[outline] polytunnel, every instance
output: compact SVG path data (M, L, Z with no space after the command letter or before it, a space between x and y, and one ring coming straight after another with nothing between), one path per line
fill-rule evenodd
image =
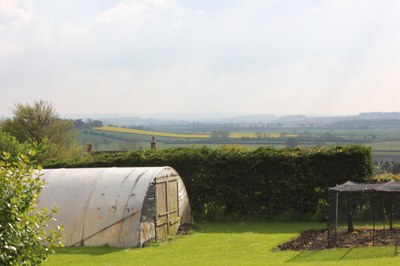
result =
M149 240L165 239L169 235L175 235L182 224L193 223L188 197L183 181L177 172L172 167L136 167L134 168L91 168L69 169L45 169L40 171L41 179L46 182L38 200L39 209L46 207L50 209L57 207L58 211L54 216L58 222L49 225L50 230L59 225L64 227L62 234L65 246L97 246L106 245L122 247L139 247Z

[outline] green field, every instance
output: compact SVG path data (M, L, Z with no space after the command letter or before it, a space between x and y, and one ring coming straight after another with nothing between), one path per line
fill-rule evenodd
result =
M97 247L93 248L87 247L67 248L59 249L58 254L50 255L49 260L42 265L99 265L110 266L115 265L119 266L126 265L292 265L379 265L400 265L400 260L398 247L377 247L342 249L334 249L315 251L279 251L276 247L280 244L293 238L306 229L315 228L324 228L325 224L307 223L285 223L262 222L258 223L201 223L194 232L184 236L179 236L167 242L145 248L133 249L128 249L105 247Z
M216 147L223 145L238 145L247 147L251 149L263 146L272 146L276 148L282 148L288 145L288 139L295 139L295 145L304 146L310 146L325 145L323 146L338 145L359 144L371 147L375 155L400 155L400 131L392 128L384 129L356 130L337 130L315 129L306 133L299 130L278 131L272 128L270 132L229 132L229 137L221 140L212 138L209 133L176 133L113 127L108 126L79 131L77 138L79 145L84 146L89 143L94 145L94 151L120 151L149 149L152 136L156 137L157 145L157 149L161 149L179 147L190 147L194 146L199 147L205 146Z
M94 151L118 151L144 149L149 149L152 136L156 136L157 145L157 149L163 149L177 147L193 147L191 146L202 147L205 145L211 147L219 147L217 146L227 145L211 139L209 135L193 134L182 134L162 132L148 131L132 129L104 127L100 130L98 128L90 130L86 130L78 131L77 137L76 139L79 145L84 146L89 143L94 145ZM241 132L243 133L231 132L232 139L238 139L243 137L250 138L256 137L256 133L251 133ZM253 142L255 143L238 144L250 148L255 148L263 146L261 143ZM264 133L273 139L277 138L280 135L276 133ZM268 144L268 146L274 146L278 148L284 147L285 145L281 143L275 144ZM293 133L288 136L295 136ZM207 139L203 137L207 135Z
M396 140L391 140L393 141L379 141L370 143L366 143L366 145L371 146L373 150L385 150L395 152L400 150L400 140L394 141Z

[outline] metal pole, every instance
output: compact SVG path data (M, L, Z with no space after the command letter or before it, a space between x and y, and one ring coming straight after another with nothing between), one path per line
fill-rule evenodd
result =
M384 194L382 194L381 199L382 208L383 216L383 229L385 232L386 213L385 215L385 204L384 200L385 202Z
M373 245L374 247L375 233L375 225L376 207L374 207L373 210L373 237L372 235L373 239L372 239L373 241ZM377 192L374 192L374 197L375 195L374 199L375 197L376 199L375 193ZM373 206L375 206L374 204Z
M337 192L336 195L336 206L335 221L335 237L336 235L338 224L338 202L339 192Z
M156 178L153 183L154 187L155 199L155 204L154 221L154 226L155 240L156 244L158 240L157 230L158 228L157 224L158 218L158 202L159 202L157 190L157 178Z

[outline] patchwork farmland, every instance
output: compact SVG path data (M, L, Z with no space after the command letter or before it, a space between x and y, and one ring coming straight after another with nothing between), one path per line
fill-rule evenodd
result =
M105 127L97 127L93 128L94 130L101 131L116 133L124 133L136 135L149 136L161 137L174 138L180 138L201 139L205 139L210 138L210 134L188 134L161 132L160 132L145 130L126 128L107 126L103 126Z
M198 146L241 145L249 146L272 145L279 147L285 146L285 141L289 138L295 138L300 136L297 134L284 134L277 132L212 132L190 133L176 133L138 129L110 126L105 126L101 127L95 127L88 130L79 131L77 139L80 144L83 145L90 143L94 145L96 151L110 151L138 149L146 149L150 147L150 143L153 136L157 139L157 149L181 146Z
M256 127L237 128L237 131L232 131L219 125L214 128L206 127L203 125L196 127L178 125L173 128L166 129L161 126L155 127L151 130L143 128L133 128L113 126L100 126L78 131L77 141L83 147L88 144L92 144L95 151L119 151L149 149L153 135L157 142L157 149L162 149L174 147L203 146L208 146L212 147L224 145L235 145L244 146L248 148L256 148L260 146L272 146L276 148L280 148L288 146L315 146L359 144L371 147L375 156L400 156L400 139L398 127L383 127L360 129L345 129L341 128L326 130L328 129L317 127L310 127L306 128L299 126L290 127L286 126L278 127L279 126L258 128Z
M212 133L197 133L199 134L193 133L187 134L181 133L177 133L161 132L146 130L127 128L116 127L108 126L101 127L97 127L93 128L94 130L110 132L117 133L125 133L137 135L153 136L158 137L178 138L195 139L207 139L212 138ZM243 132L229 132L227 137L232 139L253 138L263 137L270 138L278 138L282 135L278 133L267 133ZM297 137L299 134L287 134L286 137Z

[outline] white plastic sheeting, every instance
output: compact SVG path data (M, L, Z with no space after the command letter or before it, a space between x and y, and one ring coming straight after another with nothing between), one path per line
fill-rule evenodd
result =
M170 167L140 167L136 168L91 168L69 169L49 169L40 171L45 184L38 201L39 208L47 207L50 209L56 207L60 208L55 216L57 223L49 227L60 225L64 227L63 240L66 246L74 246L79 245L94 246L105 245L127 247L140 246L145 242L156 237L156 230L153 219L145 216L150 216L148 210L143 209L144 200L152 193L147 193L158 178L173 177L178 179L178 192L180 224L192 222L190 207L185 187L181 179L175 170ZM146 201L157 204L155 199L150 198Z

